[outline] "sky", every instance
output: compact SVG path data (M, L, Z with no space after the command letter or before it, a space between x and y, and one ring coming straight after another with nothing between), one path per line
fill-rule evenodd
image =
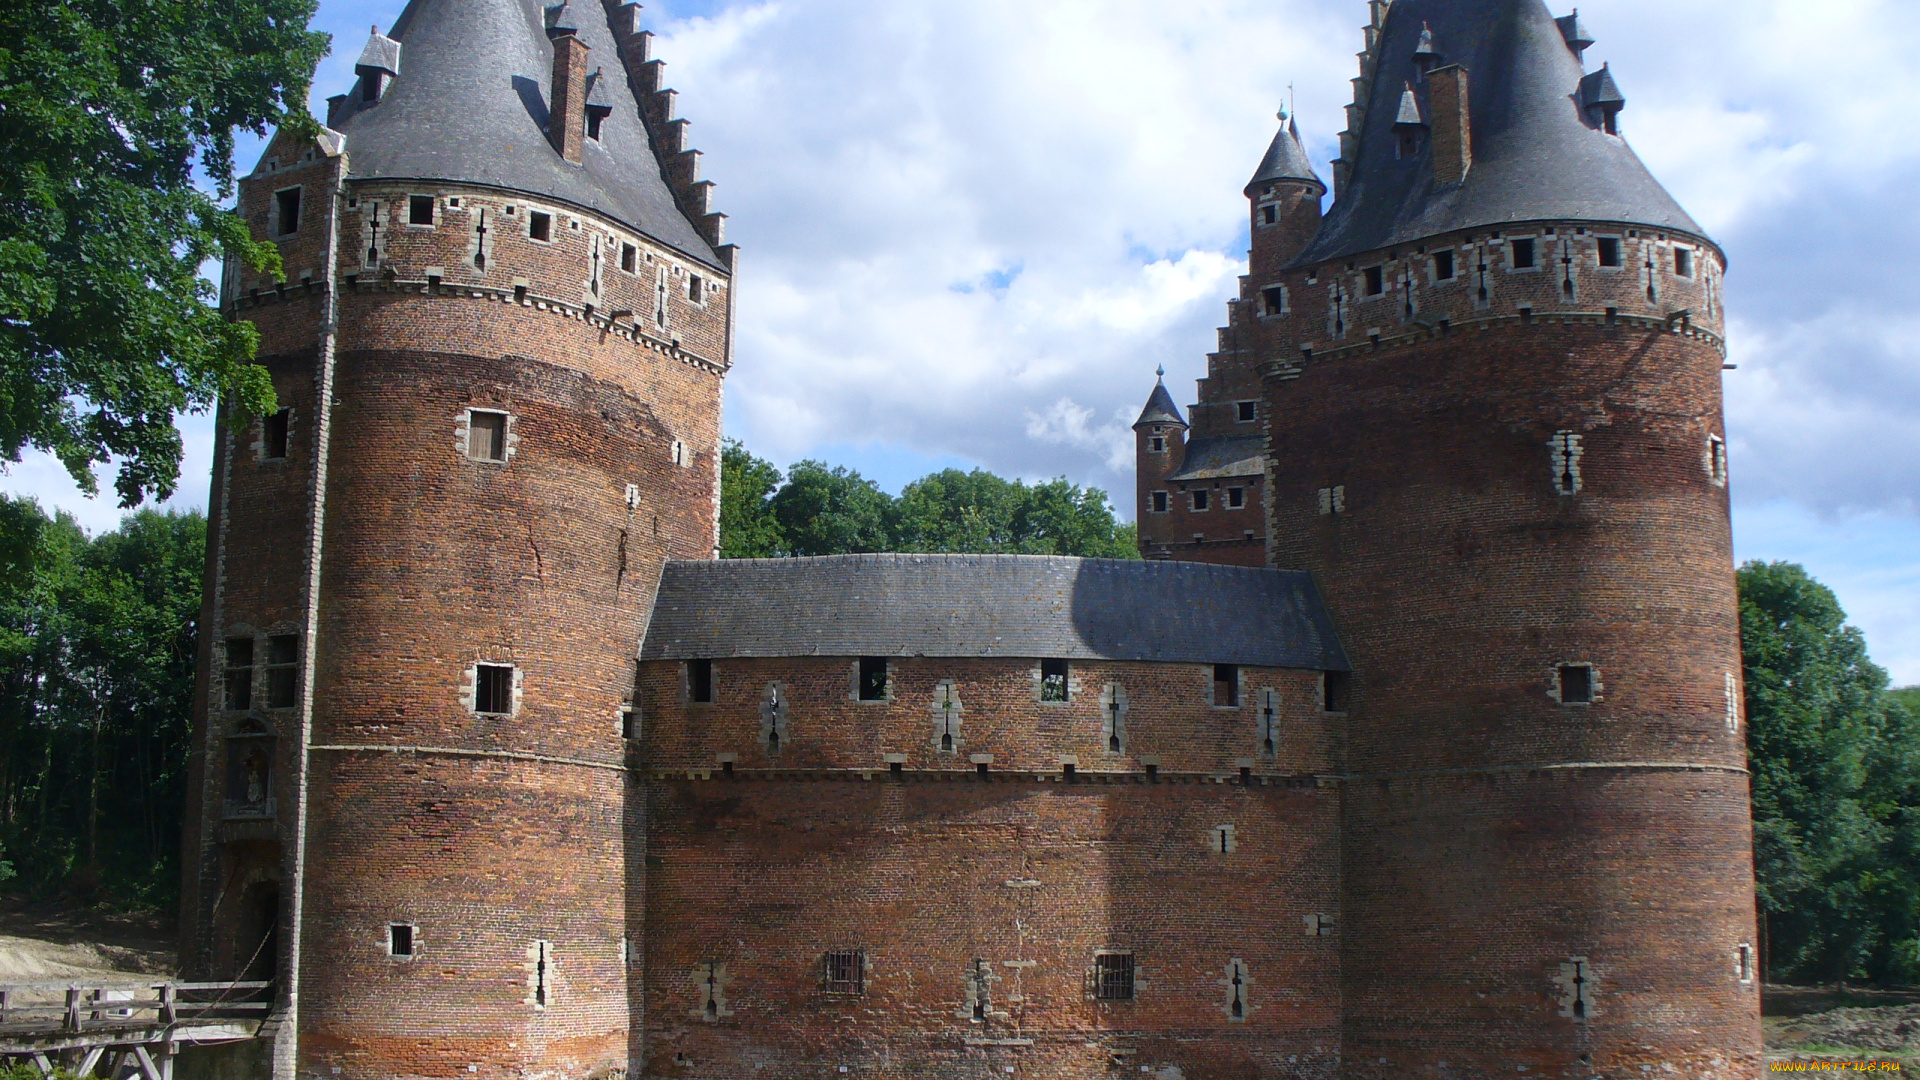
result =
M1102 486L1132 515L1132 422L1161 364L1178 401L1188 403L1245 262L1248 220L1242 191L1289 100L1322 176L1335 153L1367 6L1359 0L967 0L664 0L645 11L656 45L741 254L736 358L726 391L725 431L781 465L806 457L851 466L890 489L948 465ZM1628 100L1621 126L1649 167L1727 251L1730 363L1726 386L1737 558L1798 561L1835 590L1896 682L1920 684L1920 279L1896 256L1920 247L1920 126L1909 111L1920 90L1900 0L1584 0L1590 66L1608 61ZM345 90L370 25L391 26L401 0L322 0L316 27L336 35L312 100ZM0 486L73 512L90 530L112 528L119 510L81 496L55 463L34 456L0 474ZM188 416L183 487L170 505L205 506L212 423Z

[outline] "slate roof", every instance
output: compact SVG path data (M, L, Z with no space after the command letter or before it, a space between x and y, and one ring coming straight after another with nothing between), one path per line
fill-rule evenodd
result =
M641 660L748 657L885 656L1054 658L1238 664L1314 670L1348 670L1348 664L1308 573L1199 564L1007 555L870 554L805 558L667 562L650 625L639 654Z
M1542 0L1397 0L1389 7L1377 50L1378 64L1347 182L1296 266L1409 242L1443 232L1531 220L1579 220L1632 223L1704 236L1702 229L1659 184L1624 140L1604 134L1578 100L1583 66ZM1393 127L1406 83L1425 93L1414 53L1425 25L1431 25L1434 47L1447 64L1462 64L1469 72L1473 165L1464 182L1446 189L1434 186L1430 152L1397 161Z
M1134 427L1152 423L1171 423L1186 426L1177 407L1162 381L1158 381L1148 401Z
M1264 437L1257 435L1192 438L1187 442L1181 468L1167 478L1171 481L1250 476L1263 474L1264 454Z
M598 141L586 140L581 166L565 162L543 134L551 92L552 44L545 33L546 14L539 0L411 0L389 34L401 44L402 69L375 104L364 102L357 84L328 125L345 135L351 176L468 182L527 192L595 210L708 265L720 266L713 249L679 210L649 143L635 96L628 86L610 25L600 4L570 6L590 59L608 72L606 101L611 107Z
M1254 176L1246 187L1250 194L1255 187L1283 179L1308 181L1318 186L1323 194L1327 189L1325 184L1316 174L1299 138L1296 124L1288 119L1276 134Z

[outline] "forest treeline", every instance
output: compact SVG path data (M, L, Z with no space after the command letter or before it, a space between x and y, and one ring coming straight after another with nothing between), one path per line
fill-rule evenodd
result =
M174 895L206 525L201 514L133 513L114 531L90 539L65 514L50 518L31 500L0 500L6 534L28 538L0 562L0 753L0 890L71 903L164 908ZM1920 688L1893 689L1831 592L1794 563L1749 563L1738 571L1765 974L1785 982L1920 982ZM1117 522L1103 492L1057 481L1029 486L980 471L932 473L894 497L852 471L804 461L784 472L733 443L725 451L721 546L726 557L770 557L886 550L1050 553L1134 557L1132 528Z

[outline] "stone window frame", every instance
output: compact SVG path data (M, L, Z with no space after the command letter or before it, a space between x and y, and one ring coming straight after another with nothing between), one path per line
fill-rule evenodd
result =
M455 440L457 452L467 461L474 464L503 467L509 465L517 452L517 447L520 437L517 428L517 415L508 407L487 405L471 405L462 408L456 419ZM473 456L471 442L472 418L475 413L504 416L502 458L486 458Z
M525 224L524 236L531 242L540 244L551 245L557 242L554 234L559 215L551 209L529 205L523 219ZM535 235L534 226L536 219L543 216L547 219L547 237L543 239Z
M1620 233L1594 232L1591 236L1592 269L1609 274L1618 274L1628 269L1628 255L1625 236ZM1602 260L1602 241L1612 241L1616 246L1619 261L1618 265L1606 265Z
M1205 682L1205 698L1209 708L1226 711L1239 711L1243 709L1247 700L1245 667L1239 664L1212 663L1204 666L1202 672L1207 678ZM1217 702L1215 689L1220 680L1214 678L1222 667L1230 667L1233 672L1234 682L1231 693L1236 702L1229 704L1221 704Z
M1501 243L1505 256L1503 268L1507 274L1543 274L1542 241L1547 238L1538 232L1530 234L1504 236ZM1530 242L1532 254L1532 265L1524 267L1516 265L1516 244L1519 240Z
M1155 425L1150 430L1148 440L1148 452L1154 454L1165 454L1169 452L1169 446L1163 425Z
M1734 948L1734 968L1737 981L1743 985L1753 985L1758 978L1757 965L1757 953L1750 942L1741 942Z
M1170 514L1172 505L1171 492L1167 490L1151 490L1149 494L1148 506L1150 514Z
M252 445L256 464L277 464L289 461L294 440L294 424L298 412L289 404L278 409L272 414L263 413L256 416L251 425L255 437ZM269 419L285 414L286 432L286 452L277 456L270 456L268 452L269 433L268 428Z
M1313 913L1303 917L1305 936L1314 937L1333 937L1335 932L1337 923L1335 916L1324 913Z
M1079 685L1078 675L1071 658L1059 657L1036 658L1031 669L1034 700L1036 704L1050 708L1066 707L1075 704ZM1064 698L1052 700L1045 697L1045 667L1049 662L1065 665Z
M1460 250L1470 250L1470 247L1457 250L1452 245L1441 245L1425 257L1429 286L1436 286L1464 281L1464 276L1461 272ZM1443 278L1438 275L1438 256L1443 252L1451 256L1450 263L1451 275Z
M1729 470L1727 444L1724 438L1716 434L1709 434L1707 441L1705 460L1706 471L1711 484L1716 487L1725 488L1729 483Z
M1291 314L1290 301L1290 292L1285 282L1274 282L1260 287L1257 292L1258 300L1258 317L1267 320L1277 319ZM1276 292L1279 298L1279 304L1277 308L1271 303Z
M1568 660L1555 663L1549 668L1547 684L1547 696L1562 708L1583 708L1601 703L1604 699L1604 685L1600 668L1595 662L1588 660ZM1562 694L1561 672L1563 668L1586 668L1589 673L1589 699L1585 701L1566 702L1561 700Z
M857 704L871 706L883 706L892 704L895 700L896 684L895 674L892 664L894 657L871 654L853 657L850 665L851 677L849 693L850 700ZM885 685L884 695L877 698L864 698L860 696L861 684L861 666L867 659L877 659L881 661Z
M290 239L300 235L300 228L307 216L306 200L304 194L304 185L297 184L275 189L271 194L268 212L269 236L276 241ZM289 192L295 193L296 211L297 220L293 229L285 231L282 227L282 196Z
M682 705L702 707L715 705L719 696L719 669L713 658L697 657L682 660L679 664L680 684L680 700ZM692 691L692 665L696 663L704 663L707 669L708 696L706 700L694 699Z
M691 467L693 456L690 445L680 439L676 438L669 441L668 454L669 460L675 465L681 468L687 468Z
M407 196L408 214L406 226L411 229L432 229L438 227L442 216L439 195L408 192ZM424 222L415 222L414 215L416 200L426 199L431 220Z
M1222 977L1219 981L1224 990L1220 1007L1230 1023L1245 1023L1256 1008L1248 991L1255 981L1246 962L1238 957L1231 957L1224 968ZM1241 1006L1240 1015L1234 1015L1233 1006L1235 998L1234 979L1238 975L1240 991L1238 995Z
M692 307L701 309L705 308L712 293L712 281L704 274L687 271L684 275L684 283L680 290L681 298Z
M526 950L527 993L522 1002L538 1012L543 1012L555 1003L557 983L557 951L552 940L542 938L531 941Z
M1280 225L1279 210L1280 201L1273 186L1267 186L1256 200L1254 220L1256 228L1272 228Z
M1219 823L1208 829L1206 845L1210 853L1218 855L1237 853L1238 847L1237 826L1231 823Z
M1674 277L1682 280L1695 281L1700 280L1700 249L1689 243L1675 241L1668 245L1670 253L1670 274ZM1688 265L1687 269L1683 272L1680 266L1683 254Z
M421 940L417 923L406 920L397 920L386 923L383 938L386 956L394 962L407 963L416 960L421 952ZM409 951L405 953L395 952L394 930L403 927L408 931L408 939Z
M1188 502L1187 513L1210 513L1212 505L1211 490L1202 485L1198 488L1188 489L1184 492L1189 496Z
M1392 282L1387 273L1387 264L1383 263L1362 268L1356 275L1356 286L1355 291L1363 301L1378 301L1393 293ZM1379 291L1373 291L1372 287L1376 276L1380 285Z
M1094 951L1086 973L1088 998L1102 1004L1126 1004L1139 1002L1145 981L1142 977L1142 969L1136 949L1121 947L1105 947ZM1125 972L1126 996L1108 996L1108 982L1103 977L1103 968L1110 967L1103 960L1124 957L1128 963L1119 967Z
M501 660L478 657L466 667L460 693L461 703L469 714L478 717L488 717L500 719L511 719L519 715L523 704L525 670L513 660ZM481 712L478 708L478 670L481 666L509 668L512 672L510 690L510 712Z
M1233 402L1234 410L1233 422L1237 424L1250 424L1259 422L1258 399L1237 399Z
M1227 495L1224 510L1238 510L1247 508L1246 493L1247 488L1244 484L1239 486L1230 486L1224 489Z

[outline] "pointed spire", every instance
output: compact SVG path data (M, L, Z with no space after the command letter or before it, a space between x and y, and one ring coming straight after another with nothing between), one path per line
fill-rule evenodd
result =
M1173 424L1183 428L1187 426L1164 383L1164 366L1158 368L1156 385L1134 427L1151 424Z
M1578 9L1576 7L1570 15L1558 18L1555 21L1569 48L1578 56L1583 58L1586 50L1594 44L1594 39L1586 29L1579 17Z
M1282 181L1304 182L1317 186L1324 195L1326 186L1315 173L1299 136L1297 127L1285 108L1281 108L1276 116L1283 123L1271 143L1259 167L1247 186L1247 193L1251 196L1254 188Z
M1422 116L1418 99L1409 81L1405 86L1394 125L1396 131L1412 128L1423 128L1427 126Z
M1430 24L1423 22L1423 27L1412 60L1423 75L1439 64L1440 58L1434 47L1433 37Z
M608 90L603 68L597 67L587 78L587 94L585 100L585 107L591 113L597 110L603 117L611 113L613 106L613 98Z

